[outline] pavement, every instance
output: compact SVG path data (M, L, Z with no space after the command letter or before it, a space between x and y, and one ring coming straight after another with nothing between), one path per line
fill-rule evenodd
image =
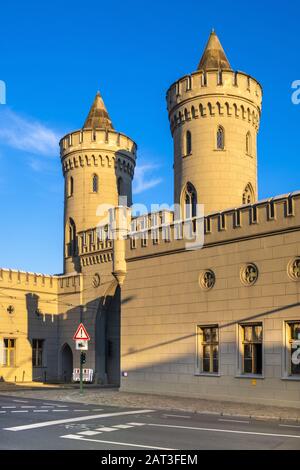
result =
M154 408L102 405L101 406L87 403L39 398L22 397L19 393L14 395L0 394L0 450L119 450L194 450L237 449L248 450L252 449L271 450L300 450L300 426L293 421L285 420L278 421L228 417L202 413L172 411Z
M300 408L279 407L269 406L259 403L244 403L193 398L173 397L169 396L132 393L120 391L116 388L105 388L98 386L85 385L84 396L81 395L77 386L72 385L60 387L56 384L55 388L43 387L41 383L38 388L16 386L9 391L0 385L0 394L8 396L15 395L26 398L38 398L46 400L62 401L67 402L75 402L100 406L113 406L129 408L144 408L160 410L180 411L199 414L207 414L247 418L278 420L288 420L300 423Z

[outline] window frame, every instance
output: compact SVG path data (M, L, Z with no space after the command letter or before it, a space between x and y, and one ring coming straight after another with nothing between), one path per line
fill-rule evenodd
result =
M292 342L290 327L294 324L300 324L300 319L298 320L284 320L283 325L283 333L284 337L283 346L283 356L282 360L283 368L283 372L282 377L283 379L300 381L300 374L293 374L291 370L292 368L291 362L292 350L291 346Z
M189 181L185 184L182 194L181 198L182 202L182 210L183 220L189 220L193 219L197 217L197 210L198 198L197 191L194 185Z
M251 378L264 379L264 372L265 368L264 359L264 336L265 326L263 321L258 322L248 322L238 323L237 328L237 373L236 377L241 378ZM253 364L252 367L252 373L245 372L245 354L244 345L246 344L261 344L261 373L253 372ZM262 341L245 341L244 328L249 327L254 327L257 326L262 326Z
M223 126L222 125L218 125L217 130L215 137L216 141L215 139L216 150L219 151L225 151L226 149L226 145L225 130ZM222 134L222 146L223 147L219 146L219 135Z
M192 134L190 130L187 130L185 134L185 149L184 156L187 157L192 155Z
M99 192L99 177L95 172L92 176L92 193L94 194L98 194Z
M221 360L220 349L221 344L220 341L220 328L219 324L207 324L203 325L196 325L196 352L195 371L195 375L201 376L220 377L220 358ZM204 329L217 329L217 341L212 341L208 342L204 341ZM211 349L210 354L210 372L204 370L204 348L209 345ZM217 344L217 358L218 368L217 372L213 372L213 366L214 360L213 353L213 349Z
M37 368L45 367L44 366L44 352L45 348L44 347L45 343L45 339L41 338L33 338L32 341L32 367ZM35 341L37 342L41 342L41 347L34 347L34 343ZM36 361L34 360L39 359L39 350L41 353L41 364L37 363L40 361ZM35 355L34 353L35 350Z
M246 155L252 157L252 135L250 131L249 130L246 134Z
M69 198L73 196L74 194L74 180L73 176L69 176L67 179L67 197Z
M1 366L5 368L16 368L17 366L17 341L16 337L10 338L3 337L1 341L2 341L2 364ZM9 352L13 350L14 352L14 362L12 366L11 364L11 358ZM9 345L11 341L15 342L13 347L10 346L6 347L5 345L5 341L9 341L8 342Z

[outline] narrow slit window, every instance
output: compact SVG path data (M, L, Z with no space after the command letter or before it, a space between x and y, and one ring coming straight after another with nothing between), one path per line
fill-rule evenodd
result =
M192 136L190 131L187 131L186 134L186 155L190 155L192 152Z
M98 193L98 185L99 187L98 180L98 176L95 174L94 173L92 180L92 192L94 193Z
M217 132L217 149L220 150L224 150L225 146L225 136L224 129L220 126L219 125Z

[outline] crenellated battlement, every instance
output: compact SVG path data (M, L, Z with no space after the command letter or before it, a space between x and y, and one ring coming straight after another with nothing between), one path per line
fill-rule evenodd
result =
M82 129L70 133L64 136L60 141L60 148L62 160L72 152L80 152L88 150L91 151L95 150L99 151L99 147L105 149L110 150L114 152L118 151L130 157L135 161L137 149L137 146L135 142L124 134L110 129Z
M40 273L28 272L24 271L2 268L0 270L0 288L11 289L18 289L28 291L33 290L37 292L51 293L56 294L62 289L70 287L73 289L80 286L80 275L76 273L65 275L49 275Z
M109 262L111 262L112 258L113 242L109 239L109 235L106 227L99 228L94 228L84 231L78 233L78 254L80 257L81 266L84 266Z
M17 288L21 286L35 286L36 289L46 290L50 290L57 291L57 282L58 276L55 276L38 273L28 272L16 270L1 268L0 271L0 287L4 287Z
M186 221L174 221L170 224L150 225L153 218L151 214L144 216L144 226L139 226L134 220L127 244L127 259L164 253L171 253L175 250L184 250L186 242L193 242L202 230L204 235L204 247L220 243L226 243L240 239L258 236L266 236L275 232L287 230L300 230L300 191L289 194L278 196L273 198L262 200L256 203L209 214L203 218L193 219ZM184 234L188 234L192 237L187 240ZM156 218L157 223L160 218Z
M258 81L248 75L241 72L212 70L205 72L199 71L181 78L170 87L167 93L167 101L171 130L172 134L175 128L193 119L222 116L237 118L247 121L253 125L256 130L258 130L260 121L262 98L262 88Z
M248 74L239 71L225 70L210 70L208 71L197 71L189 75L184 76L172 84L167 91L167 102L169 111L184 101L200 95L205 96L220 94L221 95L232 95L248 101L254 104L259 108L261 108L263 90L259 82L254 78Z

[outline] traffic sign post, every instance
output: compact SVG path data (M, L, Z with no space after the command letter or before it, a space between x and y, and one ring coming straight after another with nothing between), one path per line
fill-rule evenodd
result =
M88 348L88 342L90 339L90 337L87 331L82 323L80 323L73 338L76 342L76 349L80 350L80 394L83 394L83 366L86 362L86 354L85 352Z

